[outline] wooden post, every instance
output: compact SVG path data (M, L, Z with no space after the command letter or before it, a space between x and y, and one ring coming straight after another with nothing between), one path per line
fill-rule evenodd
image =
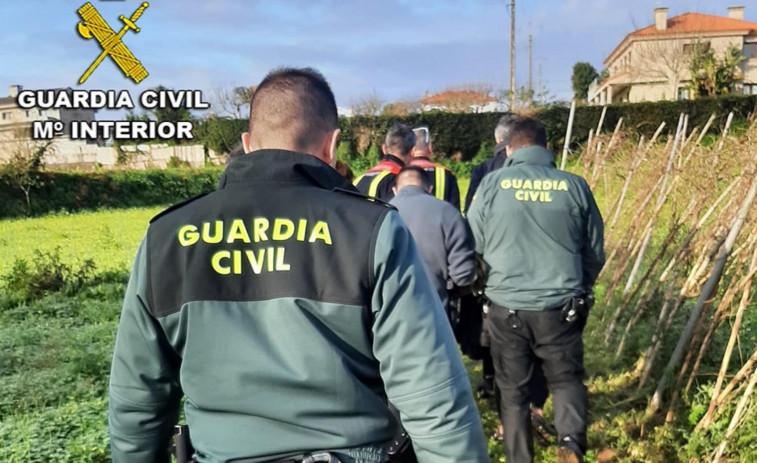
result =
M731 250L741 230L757 194L757 175L754 175L751 186L742 203L737 216L733 221L726 239L714 264L712 271L699 296L697 303L690 313L689 318L683 332L680 337L673 353L658 384L649 406L649 412L657 412L662 406L662 397L667 387L668 380L674 369L678 367L684 355L684 350L691 339L696 324L707 302L717 289L727 260L730 255Z
M576 107L576 102L574 98L571 103L570 111L567 130L566 132L565 141L563 149L560 169L565 171L565 167L572 135L572 131L575 113Z

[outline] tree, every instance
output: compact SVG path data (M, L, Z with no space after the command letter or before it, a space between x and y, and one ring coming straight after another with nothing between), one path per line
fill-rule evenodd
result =
M573 72L571 80L572 82L572 88L576 98L583 100L588 99L588 91L590 86L595 79L599 77L599 74L595 68L588 62L576 62L573 67Z
M371 94L358 99L349 106L354 116L374 116L378 114L384 104L383 100L378 96L374 90Z
M157 107L152 110L152 113L155 119L159 122L174 122L191 120L191 115L189 110L186 106L186 104L183 104L178 107L169 106L162 108ZM165 87L159 86L154 89L157 92L163 92L169 90Z
M731 91L735 82L740 78L739 71L739 66L745 58L736 46L730 45L725 52L722 59L717 58L711 47L698 44L694 48L690 68L692 78L691 85L694 96L713 96L727 94Z
M9 185L21 191L25 198L28 212L31 212L31 191L42 184L40 172L43 166L43 160L44 156L53 152L53 140L37 141L31 139L29 129L16 131L7 143L11 146L11 156L7 163L2 168L2 173Z
M668 90L663 97L674 100L678 98L678 91L681 83L689 78L689 68L691 61L691 54L685 50L692 46L690 37L675 37L657 40L649 40L641 42L633 49L634 55L633 59L628 62L622 72L628 72L634 80L645 82L659 82L668 84Z
M188 121L192 120L192 116L185 102L180 105L179 107L167 106L163 108L157 107L151 111L155 120L159 122L170 122L175 123L181 121ZM169 140L164 140L170 145L178 145L187 141L176 138ZM162 86L159 86L154 89L156 92L167 91L168 89Z
M219 116L240 119L246 118L251 100L256 88L255 86L238 86L234 87L225 87L217 88L212 91L211 97L212 107L215 108L215 113Z

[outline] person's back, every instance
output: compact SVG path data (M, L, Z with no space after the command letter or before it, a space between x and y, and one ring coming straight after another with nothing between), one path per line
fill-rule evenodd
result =
M487 257L489 268L486 294L494 303L516 309L529 310L549 309L564 302L567 297L585 292L585 280L582 270L582 255L594 256L586 250L585 224L590 211L597 209L587 184L581 177L555 168L553 155L542 147L534 146L515 151L505 163L505 167L488 175L479 189L482 204L478 211L488 211L485 224L481 231L484 243L477 243L477 250ZM470 218L472 226L481 224L472 208Z
M492 302L488 315L497 386L501 394L501 414L504 431L503 439L507 461L513 463L533 463L533 444L529 424L530 386L539 363L554 397L555 425L558 435L557 461L561 463L580 463L587 449L586 430L587 391L584 385L583 346L582 335L592 303L591 291L604 262L602 218L588 185L582 177L556 169L553 154L546 149L546 132L542 123L525 117L513 124L507 147L509 156L504 167L484 178L469 211L468 217L476 243L476 252L481 255L488 268L485 295Z
M416 141L415 133L407 126L403 124L394 124L388 131L382 149L384 154L379 163L354 180L354 184L358 191L365 195L388 203L394 196L394 189L397 174L405 165L409 158Z
M448 203L440 200L429 194L427 184L423 180L423 170L411 166L404 169L398 176L397 193L390 203L397 208L400 215L413 236L419 250L423 262L435 286L444 307L448 307L450 285L465 287L473 283L476 273L475 255L472 238L467 223L458 210Z
M282 70L271 74L260 84L251 104L251 131L243 137L246 153L229 165L214 193L171 208L153 219L135 260L117 336L110 382L110 430L114 462L168 461L167 449L182 394L186 397L185 412L198 462L265 462L287 457L297 462L314 453L330 452L346 463L377 463L385 461L382 446L392 435L395 426L387 405L387 398L399 409L420 461L486 461L485 441L466 375L440 305L424 273L412 239L395 211L388 207L341 191L352 187L332 169L337 138L336 107L326 81L312 70ZM266 117L309 121L314 127L302 124L302 132L319 136L309 145L279 142L265 128Z

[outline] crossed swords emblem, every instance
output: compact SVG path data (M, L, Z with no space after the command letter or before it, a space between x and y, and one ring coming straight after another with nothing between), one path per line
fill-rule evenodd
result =
M106 57L110 56L125 75L136 83L140 82L149 75L141 63L124 44L122 40L127 31L131 29L136 33L140 32L140 28L135 24L149 6L148 2L142 3L129 19L122 14L119 18L124 24L121 30L117 33L111 28L92 4L88 2L79 9L78 13L84 21L78 23L78 33L85 39L95 38L103 50L101 53L80 78L79 84L83 84Z

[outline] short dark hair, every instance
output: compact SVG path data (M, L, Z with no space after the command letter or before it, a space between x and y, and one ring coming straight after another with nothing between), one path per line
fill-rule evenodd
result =
M510 133L512 126L519 118L517 115L511 114L506 114L500 118L494 132L495 134L495 140L498 139L507 144L509 140Z
M524 147L535 145L546 148L547 143L545 126L536 119L530 118L518 118L512 125L510 130L508 144L513 150Z
M270 72L257 87L251 99L250 108L249 130L252 144L265 148L274 145L286 144L292 146L299 151L307 151L320 142L325 134L338 128L338 114L334 95L328 83L321 73L311 68L279 68Z
M421 182L423 187L428 187L428 181L425 170L418 166L413 165L409 165L403 167L399 172L397 176L397 183L400 184L400 179L408 175L417 175L417 176Z
M385 143L387 150L398 151L401 156L407 156L415 148L416 136L414 131L404 124L396 123L389 128L385 139Z

